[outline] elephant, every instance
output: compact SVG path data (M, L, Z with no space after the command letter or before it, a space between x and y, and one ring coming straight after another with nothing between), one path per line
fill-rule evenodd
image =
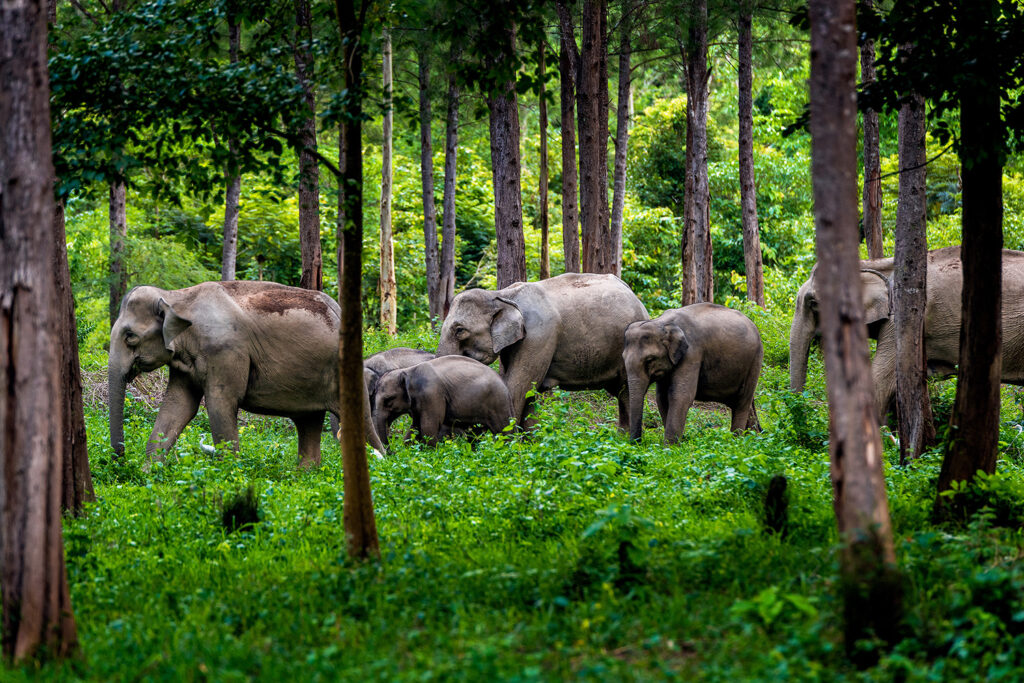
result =
M646 394L651 383L656 383L656 402L665 427L665 442L674 444L683 435L688 411L694 400L721 402L732 410L731 429L736 433L756 423L753 398L762 367L763 347L758 327L741 312L714 303L698 303L676 309L669 309L656 319L631 323L626 330L622 356L627 371L630 403L630 438L638 442L642 435L642 414Z
M625 430L629 424L626 378L622 357L623 332L629 323L650 318L645 307L626 284L615 275L566 273L549 279L531 283L519 282L498 291L470 289L455 297L441 330L437 356L463 355L488 365L500 357L502 375L512 398L513 414L520 428L525 428L532 400L526 397L532 386L542 392L559 386L567 390L605 389L618 399L620 429Z
M374 406L375 429L386 440L392 423L399 415L412 414L412 430L417 432L431 445L454 430L481 425L493 433L500 433L507 427L512 417L512 403L508 389L494 370L474 359L458 356L443 356L408 367L388 371L379 379Z
M208 282L172 291L149 286L135 287L123 298L117 318L111 329L108 377L110 400L110 435L115 454L124 455L123 411L126 385L139 374L170 365L168 385L146 448L147 457L162 459L197 412L201 400L205 398L214 443L229 442L238 447L237 410L291 418L298 431L300 467L318 465L325 412L339 413L338 361L339 305L325 293L266 282ZM382 454L385 449L373 427L365 385L362 386L367 441Z
M374 406L374 399L378 382L382 375L392 370L408 367L435 358L435 354L428 351L403 347L396 347L376 353L364 359L364 380L366 384L370 405Z
M928 373L933 376L948 376L955 373L959 357L961 311L962 271L959 245L930 251L928 255L924 342ZM861 283L868 335L877 342L872 368L876 405L880 419L884 419L892 403L895 392L897 360L895 345L895 328L891 308L894 258L861 261ZM1002 382L1024 386L1024 251L1002 250L1002 313L1003 343ZM798 291L790 336L790 389L801 392L805 386L808 355L812 341L820 334L815 279L816 270L812 269L811 276Z

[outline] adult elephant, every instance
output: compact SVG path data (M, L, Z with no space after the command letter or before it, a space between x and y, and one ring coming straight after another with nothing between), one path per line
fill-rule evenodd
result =
M924 343L929 375L954 375L958 363L961 314L962 270L959 246L930 251L928 256ZM861 281L865 314L869 337L878 340L872 366L876 403L880 415L887 413L895 394L896 372L895 328L891 308L891 292L894 267L892 258L861 261ZM1024 252L1003 249L1002 258L1003 305L1002 310L1003 345L1002 382L1024 385ZM805 385L808 355L811 343L819 335L816 270L812 270L811 278L799 289L790 336L790 389L801 392Z
M111 332L108 373L111 442L117 456L124 453L123 412L126 385L139 374L170 365L168 385L146 448L147 456L162 459L197 412L201 400L205 398L214 443L229 442L238 445L237 410L288 417L295 423L298 433L300 466L316 465L320 460L320 439L326 411L339 415L338 356L339 305L327 294L273 283L239 282L208 282L184 289L170 291L148 286L135 287L124 298ZM358 387L363 396L367 441L381 453L385 450L373 427L365 385Z
M441 330L437 355L463 355L488 365L500 357L502 378L510 392L515 420L522 426L532 402L526 396L533 385L540 392L559 386L567 390L605 389L618 399L620 429L627 430L629 422L628 394L625 369L622 358L624 330L631 322L650 319L645 307L626 284L613 274L566 274L534 283L517 283L498 291L471 289L455 297Z

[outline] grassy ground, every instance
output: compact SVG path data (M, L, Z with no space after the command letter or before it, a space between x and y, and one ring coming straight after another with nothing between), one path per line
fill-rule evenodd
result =
M654 409L647 412L644 442L633 446L614 429L614 401L605 395L555 393L540 403L538 429L525 438L504 436L446 442L436 449L397 443L404 426L396 424L393 454L370 463L383 559L378 563L352 564L345 556L342 535L342 475L338 448L324 434L324 466L313 472L297 472L295 432L286 421L255 419L242 428L242 451L211 459L199 447L209 428L201 412L166 463L143 474L143 447L155 414L147 400L131 401L127 413L128 458L122 464L111 461L104 405L90 403L87 419L98 501L84 517L65 522L68 574L85 656L67 665L0 671L3 680L503 680L798 679L943 680L980 677L1018 679L1024 663L1024 574L1020 568L1023 485L1019 408L1006 400L1001 473L976 494L991 503L986 511L961 525L936 527L928 520L941 456L929 453L913 467L899 468L889 442L887 479L901 567L906 571L907 638L872 669L858 673L844 658L835 588L836 546L827 453L827 419L819 367L805 396L785 392L784 322L765 318L766 364L757 401L764 433L733 436L727 432L728 416L717 410L695 409L682 444L666 449ZM788 477L789 527L785 538L763 532L761 519L766 482L780 472ZM223 524L223 504L251 487L258 502L258 523L232 532ZM940 412L953 395L949 384L935 388ZM401 343L431 345L426 332Z

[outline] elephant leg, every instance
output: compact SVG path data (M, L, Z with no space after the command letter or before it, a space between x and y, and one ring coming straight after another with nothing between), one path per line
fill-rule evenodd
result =
M292 416L298 435L298 451L299 459L298 466L301 470L319 466L321 462L321 437L325 411L312 412Z
M669 403L669 396L671 384L667 381L661 381L656 383L656 389L655 396L656 402L663 424L667 424L667 419Z
M433 447L437 445L442 426L442 417L431 410L427 410L419 413L415 419L413 426L427 445Z
M668 391L668 405L665 423L665 440L667 444L675 444L684 433L688 412L696 396L699 377L700 359L695 357L692 362L688 361L677 367L670 380Z
M236 451L239 447L238 427L237 418L239 399L244 393L244 378L241 379L242 386L235 386L238 382L227 384L221 383L208 388L206 394L206 405L209 416L214 445L224 442L231 442Z
M165 452L171 449L185 427L197 414L202 395L182 374L172 371L165 394L146 448L147 459L155 456L157 460L163 461Z
M618 405L618 425L619 431L628 434L630 425L629 404L629 391L627 383L623 382L618 388L617 392L609 392L616 396Z

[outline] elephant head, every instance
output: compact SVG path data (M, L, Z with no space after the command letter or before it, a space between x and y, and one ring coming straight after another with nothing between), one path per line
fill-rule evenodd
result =
M681 327L673 323L662 323L658 321L639 321L630 324L625 331L623 359L626 370L629 395L630 438L635 441L640 439L642 434L642 415L646 393L651 383L668 375L683 361L689 347L689 343Z
M373 419L375 430L383 442L387 444L390 427L396 418L411 411L412 404L408 386L408 376L404 369L398 369L386 373L379 378L376 385L376 392L373 405Z
M152 287L145 286L133 288L122 301L118 317L111 328L108 375L111 444L117 456L124 455L123 412L127 384L142 372L148 372L170 363L175 349L175 339L191 326L192 322L178 313L165 297L169 292Z
M526 330L523 313L516 303L491 291L475 289L464 292L456 297L441 330L437 356L452 355L462 355L488 365L494 361L504 349L525 338Z
M808 357L812 341L820 335L816 277L817 265L812 270L810 279L802 285L797 295L789 342L790 358L790 390L800 392L805 387ZM882 326L891 316L891 259L886 259L889 264L888 273L872 268L862 268L860 272L863 305L870 338L877 339Z

